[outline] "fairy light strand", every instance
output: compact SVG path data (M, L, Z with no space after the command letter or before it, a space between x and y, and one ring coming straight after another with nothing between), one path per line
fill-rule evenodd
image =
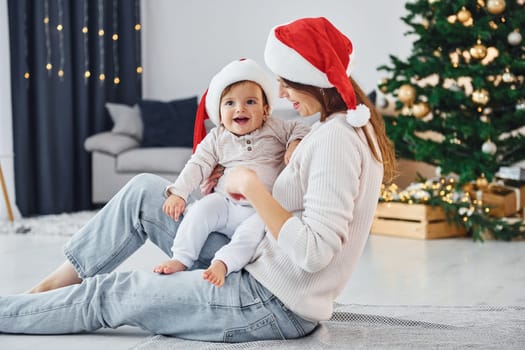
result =
M63 0L58 0L58 22L57 27L59 43L58 42L59 48L59 69L57 74L61 81L63 81L64 71L65 56L64 51L64 43L63 10Z
M104 13L103 0L97 0L98 10L98 32L99 58L99 74L98 79L99 77L100 84L103 84L105 80L105 68L104 59L105 55L104 44Z
M135 27L134 25L135 33L135 50L137 67L136 68L137 78L140 79L143 71L143 69L141 65L140 46L140 36L141 32L140 15L140 4L139 0L134 2L135 6Z
M28 30L27 19L27 2L24 2L23 20L24 22L24 33L23 37L24 43L23 42L24 47L25 63L26 68L24 73L24 77L27 83L25 84L27 90L29 87L29 80L31 75L29 65L29 58L27 34Z
M52 66L51 57L51 50L50 35L49 24L50 20L49 15L49 4L48 0L45 0L44 3L44 20L43 18L44 26L45 41L46 53L46 65L45 67L48 72L48 75L51 75Z
M118 47L118 42L119 38L118 31L118 0L113 0L113 27L112 40L114 75L113 83L117 86L120 82L119 72L120 68L119 66Z
M89 32L88 23L89 25L88 4L88 0L84 0L83 5L83 25L81 30L83 37L84 59L84 83L87 84L91 75L89 68L89 51L88 46Z

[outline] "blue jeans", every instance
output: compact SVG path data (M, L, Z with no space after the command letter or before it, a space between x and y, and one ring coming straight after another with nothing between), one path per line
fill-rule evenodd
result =
M168 255L179 224L162 212L163 192L169 181L150 174L143 174L135 177L88 223L74 235L65 248L65 254L84 281L80 284L66 287L43 293L6 296L0 297L0 333L57 334L93 331L103 327L115 328L124 325L136 326L153 333L197 340L225 342L297 338L308 334L316 327L316 323L303 319L289 310L269 291L244 270L230 274L222 287L218 288L202 279L202 267L207 267L216 250L229 241L226 237L217 233L211 234L202 250L199 258L190 270L169 275L158 275L152 272L135 271L131 272L112 272L116 267L140 247L148 238Z

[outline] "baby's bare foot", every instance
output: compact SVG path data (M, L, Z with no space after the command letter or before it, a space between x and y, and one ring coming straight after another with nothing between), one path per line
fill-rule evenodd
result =
M215 260L203 273L203 278L212 284L220 288L224 283L227 270L225 263L219 260Z
M168 260L156 266L153 270L153 272L161 274L171 274L182 271L186 270L187 267L179 261L174 259L172 260Z

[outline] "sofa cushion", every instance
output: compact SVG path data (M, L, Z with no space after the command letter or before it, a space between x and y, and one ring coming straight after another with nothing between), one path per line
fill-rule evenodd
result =
M118 134L111 132L101 132L103 133L96 134L87 138L84 143L84 147L87 151L91 152L96 151L105 153L113 155L117 155L126 150L137 147L139 146L139 142L134 138L127 135L122 134Z
M122 153L117 158L117 163L116 167L118 172L135 172L176 173L180 173L186 163L190 158L192 154L192 149L183 147L156 148L150 147L152 148L135 148Z
M130 106L122 104L107 102L105 105L114 124L111 132L131 136L140 142L142 140L143 130L143 124L140 109L138 105Z
M150 100L143 100L138 103L140 107L144 128L142 142L142 147L192 147L193 143L193 133L195 118L197 107L197 96L191 98L174 100L169 102Z

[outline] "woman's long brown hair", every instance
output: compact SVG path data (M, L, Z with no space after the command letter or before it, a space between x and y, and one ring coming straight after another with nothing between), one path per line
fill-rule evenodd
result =
M369 109L371 114L370 122L374 131L379 149L379 154L374 144L372 135L370 135L367 128L363 128L367 141L369 147L375 159L383 164L384 171L383 180L384 183L391 183L397 174L397 170L394 146L390 139L387 137L383 118L377 111L374 105L353 78L349 77L351 83L355 91L357 103L365 104ZM330 115L337 112L346 112L347 108L346 104L336 89L337 88L320 88L315 86L297 83L283 78L281 78L287 85L294 89L302 91L309 94L318 100L322 106L320 121L324 121Z

